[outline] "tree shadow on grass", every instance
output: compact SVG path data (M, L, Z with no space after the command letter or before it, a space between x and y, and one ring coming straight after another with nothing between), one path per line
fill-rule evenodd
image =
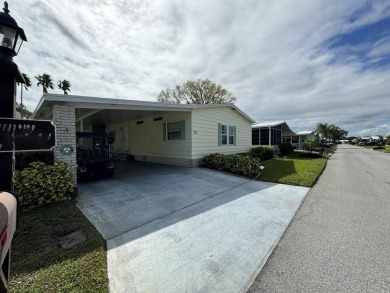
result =
M273 161L265 162L262 164L265 168L262 172L262 173L258 179L259 181L278 182L283 178L290 175L298 173L294 165L294 161L284 160L271 160ZM306 158L302 158L303 160Z

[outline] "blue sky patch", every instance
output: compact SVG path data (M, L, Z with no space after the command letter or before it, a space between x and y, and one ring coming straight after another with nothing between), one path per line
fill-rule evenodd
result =
M390 18L386 18L376 22L359 28L353 31L343 34L338 35L329 41L330 46L328 48L335 53L334 58L330 63L345 63L356 62L361 64L363 70L368 69L384 67L388 67L390 64L390 39L389 34L390 22Z

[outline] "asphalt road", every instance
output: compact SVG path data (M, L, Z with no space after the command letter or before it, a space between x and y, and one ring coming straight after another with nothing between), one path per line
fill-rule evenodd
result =
M385 154L348 145L340 145L337 151L330 159L324 172L317 183L308 194L282 238L248 292L252 293L257 292L390 292L390 154Z

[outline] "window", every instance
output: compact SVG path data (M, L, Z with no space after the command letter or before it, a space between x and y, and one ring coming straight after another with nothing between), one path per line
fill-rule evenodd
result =
M274 145L279 145L281 142L281 135L282 131L281 129L281 125L277 125L279 126L272 127L271 130L271 144Z
M185 138L185 121L183 120L181 121L177 121L173 122L163 123L163 140L184 140Z
M269 143L269 129L267 128L264 128L260 129L260 141L259 145L268 145Z
M260 129L252 129L252 145L260 145Z
M219 124L219 145L236 145L236 127L234 126L229 125L225 125Z

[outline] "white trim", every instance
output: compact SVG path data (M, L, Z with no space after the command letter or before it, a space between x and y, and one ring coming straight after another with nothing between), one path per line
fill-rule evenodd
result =
M86 113L80 117L78 118L80 119L76 119L76 122L78 122L88 117L101 111L103 110L101 109L97 110L92 110Z
M191 111L192 109L209 108L227 107L239 113L246 119L252 123L256 122L243 112L236 106L230 103L222 104L183 104L163 103L146 101L119 99L115 99L95 97L70 95L52 94L44 94L40 100L32 116L35 117L40 112L45 105L55 103L60 103L64 105L76 108L101 109L139 110L162 111Z

